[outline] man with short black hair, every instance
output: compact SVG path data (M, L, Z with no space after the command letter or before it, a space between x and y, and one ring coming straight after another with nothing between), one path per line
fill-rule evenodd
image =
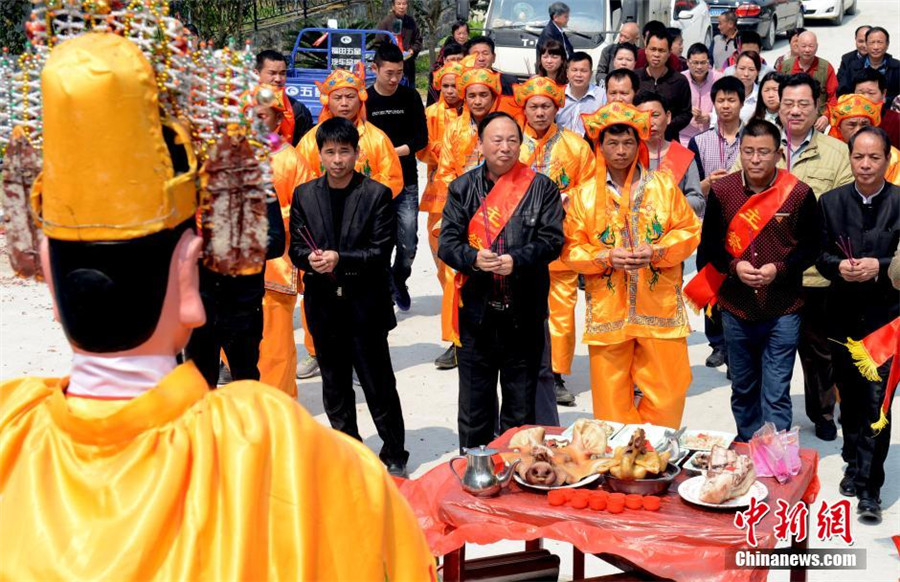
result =
M669 46L671 50L673 39L667 26L659 21L653 20L646 23L642 30L642 36L644 48L638 49L635 65L635 70L643 68L648 65L648 61L646 51L651 34L662 35L669 39ZM665 61L667 67L671 70L680 73L683 69L681 60L670 50L668 56ZM615 48L613 51L613 58L615 55Z
M852 92L859 94L878 104L881 110L881 122L879 126L887 132L892 144L900 145L900 113L894 111L886 101L886 81L884 75L874 68L863 68L852 80Z
M747 442L765 422L773 422L777 430L789 430L792 422L790 384L800 332L800 313L803 303L802 278L804 270L814 262L818 252L819 223L815 197L811 189L790 173L776 168L781 152L780 132L771 122L753 119L745 126L740 139L740 153L743 170L720 179L713 186L708 200L697 261L706 264L685 288L685 296L697 307L704 307L714 300L721 308L732 383L732 405L739 441Z
M404 78L408 87L415 88L415 66L417 57L423 47L423 37L412 15L408 13L410 4L409 0L391 0L391 11L380 21L378 28L393 32L398 41L404 54Z
M377 431L384 444L379 456L392 475L407 477L404 423L388 346L388 332L396 326L388 269L396 231L391 190L354 170L360 152L358 130L350 120L338 117L323 121L316 130L315 136L324 175L299 187L292 201L290 223L290 259L304 274L306 320L312 333L322 380L324 408L332 427L360 441L356 418L356 408L352 374L356 371Z
M738 35L737 20L736 14L733 10L729 9L718 16L717 22L719 33L714 36L710 50L714 67L717 70L723 70L728 64L728 60L737 50Z
M616 69L607 74L605 82L607 103L620 102L631 104L633 101L640 87L640 79L637 73L632 70L623 68Z
M672 121L668 126L665 138L669 140L677 139L681 130L685 128L692 119L691 96L691 89L686 78L671 68L666 64L670 54L670 40L667 33L663 31L649 31L646 48L647 67L636 71L640 81L639 91L654 91L664 96L668 101L672 116Z
M262 51L256 55L255 69L259 77L260 84L272 85L280 90L280 97L284 104L285 113L279 128L279 132L284 140L294 147L314 124L311 113L305 105L289 96L285 91L286 76L288 60L282 53L270 49Z
M496 50L494 41L489 36L477 36L472 38L464 45L468 55L475 55L474 67L495 71L499 76L501 92L496 110L505 112L521 122L521 113L515 104L513 93L513 87L517 82L517 78L513 75L497 71L493 68L496 57Z
M489 443L494 437L495 422L498 415L497 380L499 374L502 403L499 407L500 431L535 422L535 401L538 373L545 344L545 325L549 287L548 264L559 256L563 241L563 210L558 189L553 181L518 162L522 131L513 118L504 113L496 112L485 116L478 125L478 142L485 163L451 182L444 211L438 253L440 258L457 271L455 287L459 293L454 305L459 333L459 407L458 416L460 447L475 447Z
M863 60L852 61L847 69L846 80L851 84L859 73L867 69L873 69L881 73L885 78L886 102L891 104L900 92L900 60L893 57L888 53L890 38L888 31L878 25L866 31L866 56ZM853 91L847 86L841 86L841 93L848 93Z
M682 145L687 146L692 137L710 128L710 114L713 109L713 102L710 92L714 82L721 76L721 72L711 69L710 49L701 43L696 43L689 47L687 55L687 69L681 73L688 80L691 93L691 107L692 117L690 123L679 132L679 138Z
M384 132L390 139L399 158L402 169L404 186L402 191L393 201L397 219L396 249L392 270L395 305L402 311L410 310L411 300L407 286L418 243L417 229L418 223L418 178L416 153L427 145L428 131L423 104L417 90L400 84L404 74L403 55L398 47L389 43L384 43L376 50L372 67L375 74L375 82L368 88L367 113L369 121Z
M592 113L601 107L606 101L606 94L603 89L592 82L592 60L588 52L576 51L569 60L567 66L567 73L568 83L565 90L565 103L557 114L556 123L580 136L584 134L584 126L580 115Z
M855 31L855 49L842 55L837 74L839 85L839 94L843 94L844 89L851 85L850 68L852 63L856 61L865 61L867 54L865 35L871 27L870 25L861 25Z
M549 40L556 40L563 46L566 53L566 57L570 59L574 51L573 47L567 36L563 30L568 24L570 15L570 9L568 5L562 2L552 2L548 9L550 19L542 31L536 44L536 63L540 62L540 57L541 51L545 43Z
M869 126L858 130L850 139L850 161L855 181L826 193L819 200L822 225L822 252L816 264L820 273L831 282L828 292L828 300L831 307L827 323L830 337L845 341L847 337L864 343L871 358L873 353L870 336L900 317L900 302L888 275L889 266L900 239L900 188L884 179L892 147L884 130ZM885 479L884 465L890 445L890 430L874 430L880 418L891 363L871 361L874 374L861 372L858 356L843 346L832 344L832 358L840 399L843 439L842 456L847 465L839 487L842 495L859 497L858 512L865 523L877 523L881 521L880 491ZM891 353L895 347L888 340L876 347Z

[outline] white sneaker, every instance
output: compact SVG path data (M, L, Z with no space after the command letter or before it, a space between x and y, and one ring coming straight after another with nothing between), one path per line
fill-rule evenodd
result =
M300 379L308 379L320 375L320 369L316 357L308 355L302 360L301 360L298 366L296 376Z

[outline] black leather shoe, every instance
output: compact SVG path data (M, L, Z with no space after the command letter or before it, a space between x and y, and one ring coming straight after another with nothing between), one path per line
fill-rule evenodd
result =
M409 475L406 464L396 463L391 462L387 466L387 470L390 475L397 477L408 479Z
M882 519L882 515L880 501L877 497L871 496L868 492L860 493L857 509L858 516L861 522L868 525L877 525L881 523Z
M393 299L394 303L398 308L399 310L404 312L409 311L411 304L411 298L407 286L405 285L397 285L394 290Z
M837 429L833 420L826 421L823 421L815 425L815 434L820 440L827 441L834 441L837 436Z
M442 370L447 370L456 368L458 364L456 350L456 346L451 344L451 346L440 356L434 361L436 368Z
M576 406L576 398L565 386L565 382L561 374L554 374L554 386L556 401L558 405L567 406Z
M717 368L725 364L727 360L726 353L724 349L720 347L715 347L706 360L705 365L712 368Z
M841 495L849 497L856 497L856 488L853 477L849 475L845 475L840 482L839 486L839 490Z

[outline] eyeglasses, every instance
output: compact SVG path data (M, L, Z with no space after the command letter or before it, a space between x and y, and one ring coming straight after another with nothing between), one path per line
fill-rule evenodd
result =
M741 156L748 159L752 159L757 156L761 159L767 159L773 155L776 151L776 150L764 148L763 149L741 148Z

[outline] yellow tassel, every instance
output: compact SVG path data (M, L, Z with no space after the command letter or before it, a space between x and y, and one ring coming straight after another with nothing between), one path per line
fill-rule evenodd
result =
M697 305L692 299L685 294L683 296L685 303L693 312L698 314L702 312L704 306Z
M883 409L880 412L880 417L878 421L870 425L872 429L875 436L879 435L882 429L888 425L888 421L885 413Z
M706 306L706 316L710 318L711 318L713 314L713 305L714 304L710 303Z
M855 364L863 376L870 381L882 381L877 369L878 366L869 353L862 341L859 341L848 338L845 345L853 358Z

